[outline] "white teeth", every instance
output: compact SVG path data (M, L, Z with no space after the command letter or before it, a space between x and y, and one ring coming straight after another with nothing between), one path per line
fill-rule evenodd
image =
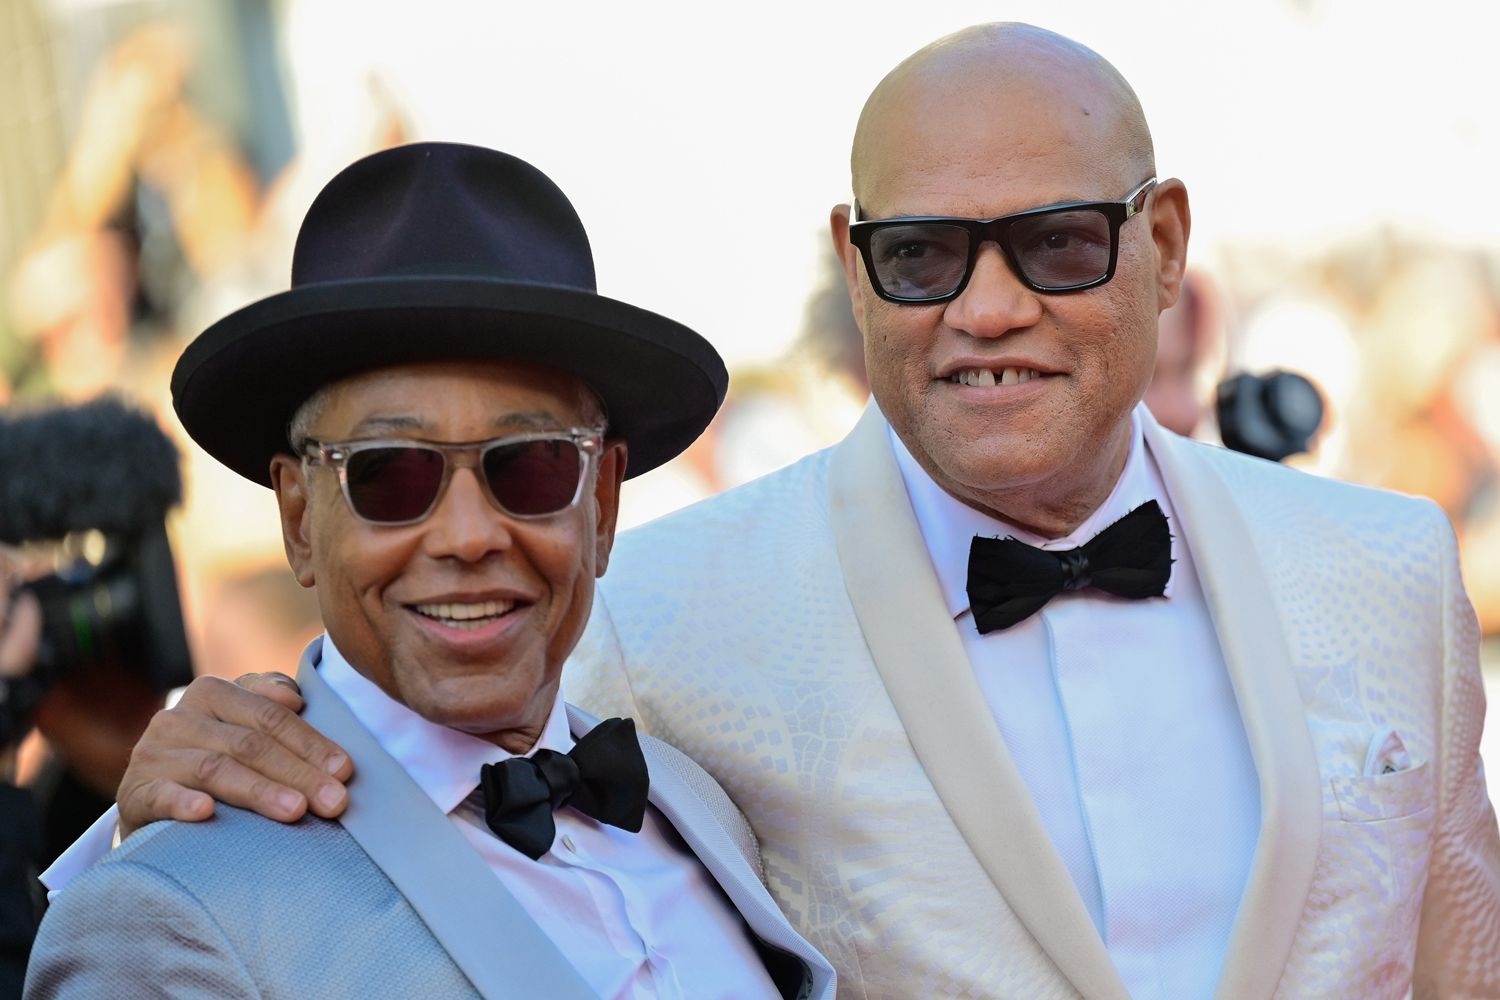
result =
M1026 368L1006 367L1001 370L999 378L990 369L963 369L951 376L951 381L960 384L977 387L987 387L997 385L1018 385L1042 376L1037 370Z
M475 628L482 623L478 620L493 618L509 612L514 606L514 602L506 601L488 601L473 603L444 603L416 605L415 610L425 616L441 620L448 624L463 627Z

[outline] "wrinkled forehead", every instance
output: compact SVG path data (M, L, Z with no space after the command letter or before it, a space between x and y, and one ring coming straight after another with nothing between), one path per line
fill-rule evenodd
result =
M560 370L531 364L494 361L447 361L394 366L358 374L328 385L304 405L318 422L367 431L376 425L390 429L428 430L454 422L498 431L548 429L598 424L602 410L596 397L580 379Z

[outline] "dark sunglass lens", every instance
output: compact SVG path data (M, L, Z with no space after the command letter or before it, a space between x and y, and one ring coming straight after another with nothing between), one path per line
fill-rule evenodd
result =
M350 455L346 465L347 496L354 511L366 520L389 523L415 520L426 512L435 498L441 485L444 467L444 455L436 450L412 446L408 447L382 447L359 450Z
M576 494L582 469L581 453L571 440L563 438L496 445L485 452L483 461L486 480L495 499L507 512L522 516L535 516L556 512L568 506Z
M1046 288L1064 288L1097 281L1108 272L1111 255L1112 231L1108 217L1096 210L1065 210L1021 218L1012 223L1008 236L1017 264L1031 282Z
M969 259L969 235L964 228L938 223L907 223L880 227L871 234L870 256L880 288L887 294L898 298L915 299L939 297L953 292L963 279Z

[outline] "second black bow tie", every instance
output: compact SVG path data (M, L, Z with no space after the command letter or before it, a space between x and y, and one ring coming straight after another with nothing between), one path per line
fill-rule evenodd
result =
M602 722L579 740L573 749L565 754L546 749L539 750L531 757L516 757L480 768L487 824L497 836L532 859L538 859L550 849L556 833L553 810L568 805L601 822L633 832L642 830L650 779L632 719L613 718Z
M1014 539L974 538L970 548L967 590L976 627L981 634L1004 629L1030 616L1060 592L1093 587L1126 599L1162 596L1171 573L1171 537L1166 518L1155 499L1130 511L1082 546L1060 551L1043 550Z

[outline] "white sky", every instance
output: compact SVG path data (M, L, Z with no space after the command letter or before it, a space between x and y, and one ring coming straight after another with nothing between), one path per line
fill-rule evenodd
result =
M847 149L859 107L880 76L908 53L942 34L985 19L1024 19L1078 38L1114 62L1138 90L1155 133L1160 173L1184 178L1194 198L1194 258L1206 264L1227 240L1321 241L1369 228L1376 219L1500 247L1500 117L1494 5L1487 0L1255 0L1243 3L1092 0L790 2L516 3L455 0L288 0L287 39L304 142L311 146L345 128L372 72L401 96L420 138L479 142L520 155L547 171L573 199L593 239L601 291L681 319L709 337L732 363L773 358L796 336L831 204L848 197Z

